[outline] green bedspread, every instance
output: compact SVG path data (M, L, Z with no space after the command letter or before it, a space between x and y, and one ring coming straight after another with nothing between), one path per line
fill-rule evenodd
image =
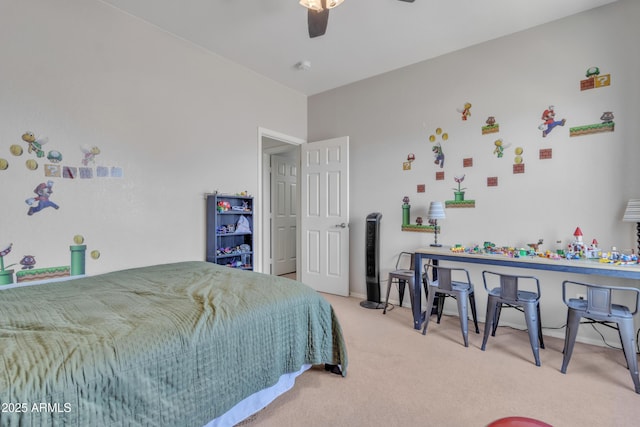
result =
M201 426L230 409L236 402L261 389L274 384L283 373L296 371L304 364L339 364L346 375L347 356L340 326L329 303L313 290L299 282L252 272L240 271L203 262L183 262L126 270L63 282L1 290L0 296L0 426Z

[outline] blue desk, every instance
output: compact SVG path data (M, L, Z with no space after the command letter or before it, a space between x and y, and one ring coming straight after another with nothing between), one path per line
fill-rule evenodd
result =
M426 314L422 311L421 304L422 268L425 260L447 261L531 269L613 277L636 280L640 280L640 265L619 265L604 263L594 260L581 260L551 259L540 257L533 257L529 256L517 258L513 258L503 255L472 254L466 253L453 253L449 247L436 247L422 248L415 251L415 285L413 290L414 298L413 310L414 328L419 330Z

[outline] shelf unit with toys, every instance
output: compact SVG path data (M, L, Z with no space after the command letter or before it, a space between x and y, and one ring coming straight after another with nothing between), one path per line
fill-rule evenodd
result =
M222 194L218 192L206 195L206 261L221 265L246 270L253 270L253 259L254 255L253 246L253 198L246 195L238 195Z

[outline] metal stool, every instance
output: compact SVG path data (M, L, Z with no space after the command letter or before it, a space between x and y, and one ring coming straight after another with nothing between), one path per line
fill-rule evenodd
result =
M428 285L426 292L427 294L427 307L424 326L422 333L425 336L434 303L434 299L438 296L442 296L440 303L447 296L455 298L457 303L461 329L465 347L468 347L468 319L467 298L469 301L476 332L479 333L476 309L474 287L470 280L468 271L462 268L452 268L436 266L429 263L424 266L425 275ZM429 280L428 270L430 267L434 272L433 276L438 278L435 280ZM438 324L441 316L442 304L439 304L437 315ZM455 272L466 280L453 280L453 276Z
M483 342L481 348L484 352L490 332L494 337L500 315L500 311L503 306L514 308L524 312L531 346L534 355L536 366L540 366L539 348L545 348L542 337L539 301L540 297L540 287L538 279L532 276L510 275L486 271L482 271L484 286L488 293L487 311ZM519 290L520 281L534 282L536 286L536 291ZM488 283L492 277L498 277L500 286L489 290Z
M568 308L563 360L561 372L565 373L571 357L580 323L597 323L618 330L630 374L634 384L635 392L640 394L640 381L636 351L636 343L634 335L634 321L633 317L638 311L638 305L640 294L640 289L628 287L609 286L589 284L565 280L563 284L563 300ZM624 297L628 297L631 293L635 294L635 302L632 312L628 306L611 303L614 291ZM566 298L568 285L586 295L586 299ZM580 322L583 317L586 321Z
M415 283L414 258L414 254L409 252L400 252L397 259L395 270L390 272L388 276L388 282L386 294L385 306L382 314L386 314L391 288L393 283L397 283L398 286L399 300L401 307L404 296L405 284L409 284L411 306L413 307L413 290ZM400 268L401 265L410 268Z

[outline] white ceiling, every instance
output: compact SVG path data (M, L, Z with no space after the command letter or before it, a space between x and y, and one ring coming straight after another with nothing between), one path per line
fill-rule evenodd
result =
M307 29L307 11L294 0L101 0L230 60L306 95L312 95L476 44L610 3L616 0L416 0L413 4L395 0L345 0L343 4L331 10L326 36L309 39ZM308 60L312 66L307 70L298 70L294 64Z

